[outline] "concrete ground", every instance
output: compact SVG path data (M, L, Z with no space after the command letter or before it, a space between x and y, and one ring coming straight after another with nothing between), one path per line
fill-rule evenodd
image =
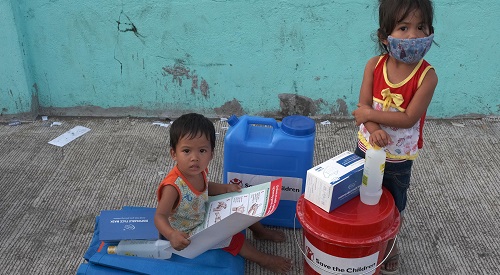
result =
M25 122L18 126L0 125L0 237L0 274L75 274L92 237L95 216L104 209L118 209L126 205L155 207L155 191L160 181L173 164L168 154L168 128L153 125L151 119L105 118L50 118L48 122L37 121ZM499 274L500 267L500 117L479 119L445 120L428 120L425 129L425 146L414 166L405 223L399 235L402 257L400 274ZM356 142L356 128L353 121L331 121L332 125L321 125L318 120L314 163L318 164L346 150L353 150ZM261 250L290 257L294 260L294 274L301 274L303 270L303 258L293 237L294 229L283 229L287 235L287 242L280 244L252 240L252 234L246 236ZM216 156L210 167L212 180L222 181L223 138L226 131L227 122L215 121L218 137ZM62 148L47 143L77 125L88 127L92 130ZM246 274L269 274L254 263L246 263ZM62 122L61 126L47 127L54 121ZM302 230L295 230L299 237Z

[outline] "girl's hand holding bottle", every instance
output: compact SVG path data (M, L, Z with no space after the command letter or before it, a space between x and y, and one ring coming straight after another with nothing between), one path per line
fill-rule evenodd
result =
M370 132L369 142L372 146L375 145L382 148L383 147L387 146L390 142L391 144L391 139L388 133L385 131L381 129L377 130L376 130L371 133Z

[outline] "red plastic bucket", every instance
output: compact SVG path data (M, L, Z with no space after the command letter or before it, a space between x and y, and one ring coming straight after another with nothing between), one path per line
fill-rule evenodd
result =
M329 213L326 212L307 200L302 195L297 204L297 217L303 228L304 246L304 274L376 274L380 271L379 265L383 260L388 241L394 238L398 232L400 224L400 217L391 194L384 188L380 201L377 205L366 205L361 202L359 196L352 199L343 205Z

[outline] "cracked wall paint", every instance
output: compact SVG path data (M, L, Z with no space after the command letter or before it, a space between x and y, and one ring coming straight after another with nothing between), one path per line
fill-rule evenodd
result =
M200 84L200 89L201 93L205 98L208 97L209 91L209 86L205 79L202 78L201 85Z
M245 114L245 113L239 101L235 98L233 98L233 100L226 102L221 106L220 107L216 107L215 110L216 114L220 116L226 116L233 115L240 116Z
M144 38L144 36L140 34L135 24L131 21L130 17L122 11L120 13L118 20L116 20L117 26L117 30L120 32L130 32L134 33L135 36L139 38Z
M303 96L295 94L279 94L278 96L280 103L281 115L286 116L296 114L307 116L316 116L319 109L319 105L324 103L322 99L316 100Z
M201 78L201 83L202 84L198 85L198 76L195 70L191 71L192 70L183 65L181 61L179 61L172 66L166 66L162 68L162 76L172 76L172 83L181 87L183 86L183 80L191 80L191 85L190 90L192 95L196 95L196 90L199 90L201 94L204 98L209 98L209 85L205 79ZM166 83L165 88L168 92L168 86Z

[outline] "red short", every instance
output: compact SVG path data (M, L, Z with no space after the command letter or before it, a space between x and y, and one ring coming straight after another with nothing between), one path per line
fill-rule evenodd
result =
M241 232L233 236L230 243L228 247L223 248L223 250L228 252L234 256L238 255L245 241L245 235Z

